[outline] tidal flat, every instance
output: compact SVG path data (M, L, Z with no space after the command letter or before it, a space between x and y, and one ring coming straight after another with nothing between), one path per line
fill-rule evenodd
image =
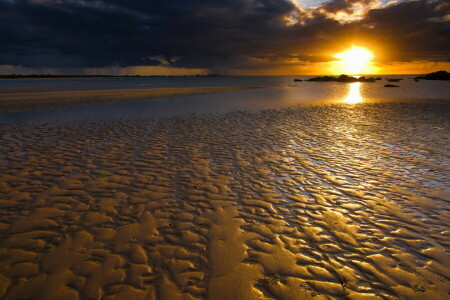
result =
M372 103L349 105L333 105L164 117L99 121L0 124L0 299L448 299L450 290L449 226L450 214L450 105L434 103Z
M7 113L25 111L30 111L38 109L46 109L62 107L66 107L104 103L139 101L189 95L215 93L244 90L249 87L187 87L155 88L111 89L75 90L59 90L63 85L56 85L42 87L43 91L39 91L39 86L11 87L0 88L0 113Z

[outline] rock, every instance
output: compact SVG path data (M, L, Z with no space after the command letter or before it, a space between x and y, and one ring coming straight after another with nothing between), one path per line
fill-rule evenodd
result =
M404 79L388 79L388 82L401 82L399 81Z
M360 77L356 80L359 82L375 82L377 81L373 78L366 78L363 76L361 77Z
M449 73L445 71L438 71L436 72L430 73L423 76L419 76L414 79L418 80L420 79L429 80L450 80L450 73Z
M336 82L375 82L375 78L367 78L363 76L358 78L349 76L344 74L343 74L338 77L326 76L311 78L306 81L319 82L331 82L329 81Z
M358 80L357 78L353 77L343 74L339 76L336 81L341 82L354 82Z
M397 85L389 84L385 84L387 85L384 85L384 87L400 87Z
M294 82L302 82L304 80L300 79L294 79Z
M307 81L320 82L333 81L337 81L337 78L329 76L324 76L322 77L317 77L308 79Z

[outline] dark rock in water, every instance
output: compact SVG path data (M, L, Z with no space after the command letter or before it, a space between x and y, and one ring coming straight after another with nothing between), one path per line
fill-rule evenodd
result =
M363 76L361 77L360 77L356 80L359 82L375 82L377 81L373 78L366 78Z
M382 78L381 77L377 77L377 78L374 79L376 80L382 80Z
M336 82L375 82L375 78L366 78L363 76L358 78L349 76L344 74L343 74L338 77L326 76L311 78L306 81L319 82L331 82L329 81Z
M403 79L388 79L388 82L399 82Z
M300 82L304 80L301 79L294 79L295 82Z
M445 71L438 71L436 72L430 73L423 76L419 76L414 79L418 80L420 79L429 80L450 80L450 73L449 73Z
M344 74L343 74L339 76L336 81L341 82L356 82L358 79L354 77L349 76Z
M324 76L322 77L317 77L308 79L307 81L319 82L336 81L337 81L337 78L330 76Z
M384 85L384 87L400 87L397 85L389 84L385 84L387 85Z

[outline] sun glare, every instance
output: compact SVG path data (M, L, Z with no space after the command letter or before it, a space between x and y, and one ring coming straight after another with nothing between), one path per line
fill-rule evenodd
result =
M337 73L344 73L350 75L354 75L366 73L370 73L372 69L371 65L371 61L374 57L371 51L365 48L361 47L355 47L355 46L343 52L333 56L339 59L335 64L334 68Z
M346 98L342 100L343 103L350 104L355 104L364 102L364 100L361 94L360 87L361 87L361 83L359 82L352 82L354 83L350 83L349 88L348 94Z

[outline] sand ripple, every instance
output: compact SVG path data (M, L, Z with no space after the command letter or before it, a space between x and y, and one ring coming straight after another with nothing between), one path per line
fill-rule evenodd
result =
M449 253L449 155L450 111L448 105L396 104L295 108L276 111L248 112L126 121L0 125L0 298L5 299L364 299L448 299L450 266Z

